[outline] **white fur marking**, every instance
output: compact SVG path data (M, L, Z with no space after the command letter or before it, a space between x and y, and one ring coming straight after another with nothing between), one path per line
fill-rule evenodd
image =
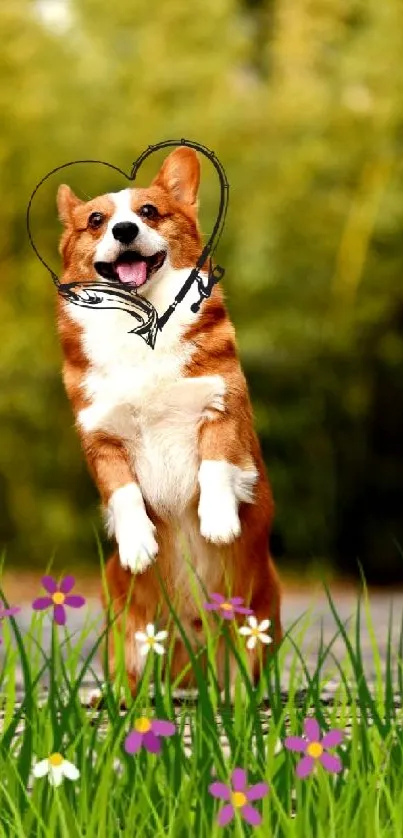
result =
M222 406L225 383L220 375L181 379L160 392L153 401L143 406L142 415L138 421L137 445L133 453L134 459L134 466L143 494L160 514L177 517L183 513L197 489L198 450L197 445L197 431L208 408L216 405L219 399Z
M162 250L167 250L167 242L157 231L149 227L131 208L131 190L127 189L116 193L110 193L108 197L115 204L116 210L109 220L105 234L99 242L95 250L94 262L101 261L110 262L116 260L118 256L129 248L118 241L113 236L112 229L116 223L130 221L136 224L139 231L132 246L144 256L151 256Z
M120 560L122 567L130 570L134 573L140 573L150 566L158 551L158 546L154 537L155 527L147 515L142 495L136 483L130 483L116 490L112 495L108 505L108 515L109 533L114 532L118 543Z
M239 502L253 503L253 488L258 477L256 469L242 469L224 460L203 460L200 466L199 473L200 497L198 510L200 521L200 532L207 540L217 544L224 543L230 543L242 533L238 512Z
M224 409L225 380L220 375L185 378L182 371L191 360L195 348L193 344L182 339L184 331L201 315L191 312L190 305L198 299L197 288L193 285L184 301L178 306L158 336L154 349L150 349L138 335L129 334L133 322L127 312L116 310L89 310L69 304L69 315L83 328L83 349L90 363L89 370L82 383L82 389L90 404L78 414L77 421L86 432L102 430L121 439L124 443L143 496L160 515L179 517L197 491L198 457L198 432L201 422L213 419ZM189 275L191 267L179 270L172 269L168 256L163 266L144 287L148 298L160 314L168 307Z

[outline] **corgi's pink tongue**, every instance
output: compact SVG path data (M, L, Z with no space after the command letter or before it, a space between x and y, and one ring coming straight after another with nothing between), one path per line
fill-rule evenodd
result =
M144 284L147 278L147 266L145 261L137 261L130 263L121 263L116 266L116 271L121 282L137 287L139 287Z

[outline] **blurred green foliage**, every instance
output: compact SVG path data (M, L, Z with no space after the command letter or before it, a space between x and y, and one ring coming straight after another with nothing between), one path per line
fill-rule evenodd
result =
M55 329L55 293L50 278L31 252L25 228L26 203L34 186L51 168L74 158L101 158L127 170L146 145L170 137L192 137L215 150L225 167L230 185L230 210L218 255L226 270L225 289L253 399L258 428L277 505L273 548L293 561L331 560L347 571L360 559L370 580L403 579L398 542L403 543L403 341L402 250L403 6L399 0L243 0L176 0L152 5L144 0L121 0L115 7L104 0L15 0L0 5L1 208L0 501L0 536L14 563L43 566L54 549L59 563L87 563L97 556L91 523L98 522L98 496L88 476L61 381L61 355ZM55 191L64 179L83 197L122 187L104 170L86 166L51 179L35 201L33 228L44 257L59 270ZM206 234L218 200L215 175L203 167L202 216ZM145 185L161 160L152 158L137 179Z

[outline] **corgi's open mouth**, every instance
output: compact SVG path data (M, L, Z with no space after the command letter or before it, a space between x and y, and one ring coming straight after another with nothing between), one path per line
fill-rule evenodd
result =
M127 251L122 254L113 262L95 262L94 267L98 274L107 279L113 279L136 288L140 287L158 270L162 267L166 257L166 251L161 251L151 256L145 256L136 251Z

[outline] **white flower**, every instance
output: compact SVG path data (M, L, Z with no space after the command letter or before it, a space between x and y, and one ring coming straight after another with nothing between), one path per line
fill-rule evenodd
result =
M151 648L156 652L161 655L165 653L165 650L163 646L159 641L165 639L168 635L168 631L161 631L155 634L155 626L152 624L147 624L146 629L146 633L142 632L135 632L135 639L144 644L140 649L140 655L147 655Z
M59 753L56 752L51 754L48 758L36 763L33 768L33 773L35 777L39 778L47 775L51 785L58 786L62 783L63 776L71 780L75 780L79 777L80 773L76 766L67 760Z
M265 633L266 629L270 626L271 622L269 619L265 619L258 625L256 617L252 615L248 617L249 626L244 626L239 629L239 632L244 635L250 635L249 639L246 644L247 648L250 649L254 649L258 638L262 643L268 644L272 643L272 639L269 635Z

